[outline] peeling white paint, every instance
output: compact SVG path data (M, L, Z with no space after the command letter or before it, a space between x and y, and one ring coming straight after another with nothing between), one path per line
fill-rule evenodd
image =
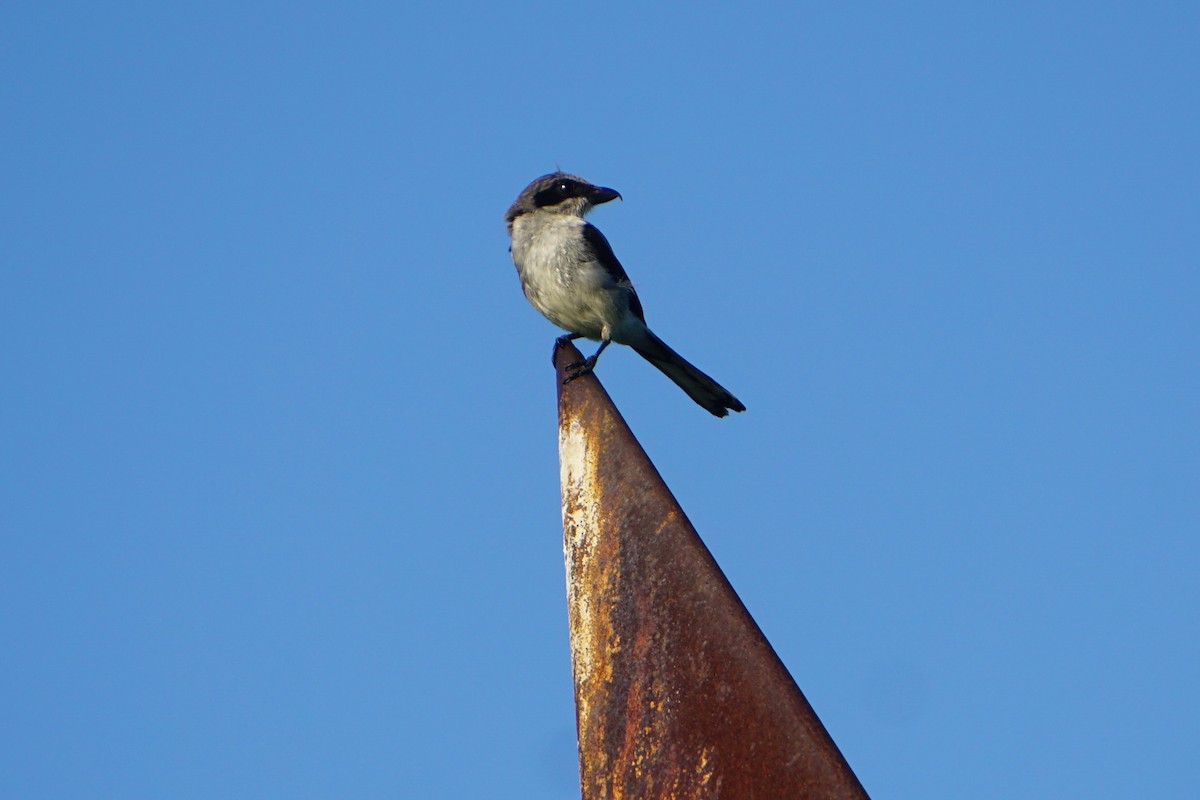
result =
M587 471L587 443L583 428L578 419L573 417L560 426L559 435L560 477L564 500L569 487L578 491L580 482Z
M596 666L607 661L596 658L593 648L600 644L591 638L597 630L595 612L591 605L589 593L571 579L589 571L581 565L590 559L589 534L599 530L600 522L599 488L596 484L595 451L589 447L585 429L578 419L572 418L560 425L559 436L560 472L564 537L564 555L566 566L573 663L576 683L581 685L593 679ZM586 692L577 692L577 701L585 703ZM579 712L586 717L587 709L581 706Z

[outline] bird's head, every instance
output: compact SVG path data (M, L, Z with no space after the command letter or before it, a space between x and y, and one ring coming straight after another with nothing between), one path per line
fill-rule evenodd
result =
M596 186L577 176L561 172L556 172L537 178L525 188L506 212L505 219L510 223L521 214L539 211L583 217L595 206L621 197L620 193L610 188Z

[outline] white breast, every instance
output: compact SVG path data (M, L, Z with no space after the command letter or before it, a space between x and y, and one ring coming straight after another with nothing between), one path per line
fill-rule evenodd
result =
M580 229L586 223L577 216L547 213L532 213L519 216L512 223L512 253L527 300L554 324L568 331L594 339L610 338L628 313L627 309L618 308L617 303L625 300L607 272L593 260L584 245Z

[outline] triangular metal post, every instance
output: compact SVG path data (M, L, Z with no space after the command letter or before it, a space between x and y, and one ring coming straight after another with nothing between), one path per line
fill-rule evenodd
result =
M568 604L583 800L651 800L655 798L778 800L793 798L864 800L868 797L826 730L721 571L597 379L590 374L563 385L564 367L583 358L569 343L554 352L559 393L559 442Z

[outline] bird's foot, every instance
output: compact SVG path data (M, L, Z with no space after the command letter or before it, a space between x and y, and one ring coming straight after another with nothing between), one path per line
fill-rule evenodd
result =
M566 334L556 338L552 354L552 364L556 364L558 351L572 341L581 337L581 334Z
M577 378L592 372L595 366L598 357L594 355L579 362L575 362L566 366L563 370L568 373L563 382L563 386Z

